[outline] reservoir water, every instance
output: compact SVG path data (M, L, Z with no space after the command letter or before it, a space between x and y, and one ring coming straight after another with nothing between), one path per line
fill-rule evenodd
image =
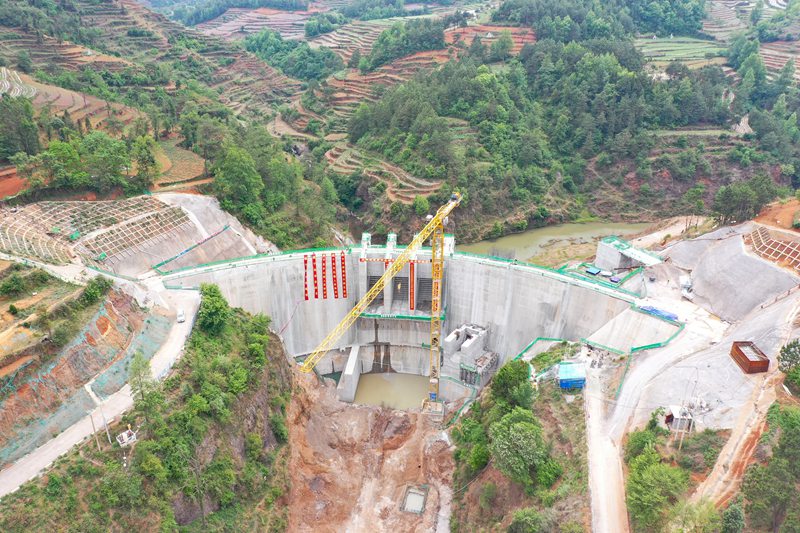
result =
M354 403L379 406L383 405L397 409L421 408L423 400L427 397L429 379L425 376L395 373L371 373L361 375L359 381Z
M586 242L590 242L598 238L613 235L625 236L641 232L652 224L644 223L589 222L565 224L532 229L524 232L506 236L493 240L486 240L471 244L457 245L457 250L486 255L496 255L513 258L523 261L527 261L539 254L546 245L561 241L573 240Z

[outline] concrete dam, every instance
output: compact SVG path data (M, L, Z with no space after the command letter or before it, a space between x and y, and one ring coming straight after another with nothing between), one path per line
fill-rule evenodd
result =
M636 294L629 289L546 268L514 261L456 252L454 236L445 236L443 331L440 394L447 401L460 399L483 385L502 363L517 356L537 338L592 342L593 335L602 337L603 347L612 342L622 354L637 346L666 340L676 329L675 325L635 310ZM403 248L390 233L386 245L372 245L370 236L365 233L359 246L347 248L303 250L249 257L173 271L162 278L166 288L195 289L205 282L217 284L232 306L272 317L272 328L282 337L287 352L299 362L318 345L379 278ZM352 403L362 374L388 372L425 376L429 374L431 290L431 249L421 248L342 338L317 364L317 374L337 376L339 397Z

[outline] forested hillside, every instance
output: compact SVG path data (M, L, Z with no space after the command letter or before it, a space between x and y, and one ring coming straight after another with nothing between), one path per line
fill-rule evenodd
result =
M103 136L65 114L20 106L26 119L10 129L0 149L7 160L18 150L28 154L13 159L33 187L55 193L67 189L136 191L152 186L159 174L156 145L169 138L205 160L205 175L196 181L263 235L284 248L332 243L331 225L342 230L355 224L380 236L392 229L406 239L421 224L422 216L458 188L467 194L457 215L459 240L473 240L555 222L590 218L633 219L723 210L725 217L736 218L756 210L767 194L745 195L738 209L728 206L733 184L761 175L770 177L775 187L791 183L798 173L796 98L789 64L779 76L768 76L755 41L745 36L732 41L728 60L736 75L714 63L691 69L676 61L660 67L643 55L635 35L696 35L702 28L703 0L664 1L508 0L491 13L495 26L478 26L456 5L438 16L388 23L351 22L407 12L403 3L360 0L308 18L314 43L282 38L279 30L263 29L239 42L223 41L183 27L128 0L76 0L49 10L33 2L14 0L0 8L0 57L10 67L29 72L39 81L92 95L142 112L140 118L119 122L109 110ZM85 136L110 148L116 138L124 143L120 161L106 161L107 171L88 180ZM100 52L119 63L63 64L47 38L86 44L84 57L100 57ZM348 49L349 28L370 28L371 39ZM732 128L745 118L752 132L736 133ZM34 54L22 49L32 43Z
M216 286L204 286L198 319L183 357L172 374L162 383L151 380L148 360L138 355L130 363L131 387L135 395L135 408L112 430L117 434L129 427L138 432L135 447L124 449L106 442L89 440L55 466L45 476L4 499L0 514L0 529L9 532L49 529L57 530L102 531L125 529L140 531L174 531L181 525L191 531L244 530L284 531L288 513L281 501L288 496L288 433L285 421L285 408L291 396L290 371L278 339L268 334L269 318L262 316L251 316L238 309L230 309Z

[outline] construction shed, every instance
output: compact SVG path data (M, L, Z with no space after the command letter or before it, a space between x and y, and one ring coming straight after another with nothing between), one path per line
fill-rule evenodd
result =
M558 377L559 387L562 389L582 389L585 387L586 377L586 369L585 364L580 363L563 362L559 364L558 373Z
M731 356L744 372L748 374L752 373L767 372L769 368L769 358L753 343L749 341L733 341L730 353Z
M666 413L665 420L666 425L671 429L677 431L691 431L694 425L692 416L686 407L671 405Z

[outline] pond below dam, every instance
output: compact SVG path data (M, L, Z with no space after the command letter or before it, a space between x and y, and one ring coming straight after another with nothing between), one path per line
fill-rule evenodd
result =
M427 397L429 380L426 376L396 373L369 373L360 375L354 403L359 404L391 407L395 409L408 409L421 407L423 400Z

